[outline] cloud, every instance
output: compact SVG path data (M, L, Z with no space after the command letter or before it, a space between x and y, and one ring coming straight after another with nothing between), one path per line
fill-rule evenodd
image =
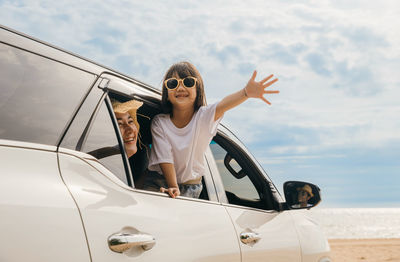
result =
M116 58L116 59L115 63L118 67L124 69L121 71L135 73L141 75L148 75L150 71L151 66L144 61L141 61L132 56L128 55L121 55Z
M304 44L300 42L287 45L275 42L270 44L266 46L265 51L263 54L266 60L267 59L272 59L275 61L286 65L295 66L298 64L298 58L300 54L305 53L303 52L307 50L307 48Z
M327 67L327 63L324 55L317 53L309 53L305 58L305 59L313 71L318 74L329 77L331 74Z
M237 68L237 70L240 74L244 76L248 76L251 75L256 67L254 64L248 63L240 63Z
M262 164L270 165L279 164L295 164L300 162L301 163L305 161L303 160L312 160L316 162L315 160L325 159L328 158L332 159L333 158L344 158L347 156L344 154L326 154L322 155L294 155L276 156L265 158L259 158L258 161ZM299 165L303 168L306 167L311 168L309 167L314 167L317 165L313 164L315 165ZM281 153L286 151L288 149L283 149L283 150L279 152L275 152L273 153L281 154ZM297 151L301 153L301 149Z
M234 45L228 45L221 48L217 48L215 43L208 45L208 54L215 57L222 63L230 62L229 61L231 57L233 57L237 59L240 59L241 53L240 48Z
M247 22L243 21L235 20L237 21L233 21L229 26L230 31L234 33L240 33L244 32L247 28L248 27L244 24Z
M350 95L361 96L371 96L375 95L379 92L382 92L384 87L384 83L377 83L377 80L375 80L374 74L371 69L367 66L359 66L349 67L348 62L338 62L335 66L335 72L338 76L337 82L333 84L333 87L338 88L342 88L348 91Z
M347 27L342 29L342 35L348 38L352 44L356 45L357 47L365 49L368 48L376 48L387 47L388 43L383 35L380 35L376 33L372 29L363 27L356 27L350 28Z
M94 37L96 38L91 38L91 39L84 42L84 44L94 47L98 47L99 48L101 52L108 53L114 53L116 52L118 48L115 44L108 40L100 37Z

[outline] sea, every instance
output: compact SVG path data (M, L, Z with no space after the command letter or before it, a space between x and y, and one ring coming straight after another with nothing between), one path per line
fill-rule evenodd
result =
M317 207L308 211L310 216L317 221L328 239L357 239L380 238L400 238L400 208L320 208Z

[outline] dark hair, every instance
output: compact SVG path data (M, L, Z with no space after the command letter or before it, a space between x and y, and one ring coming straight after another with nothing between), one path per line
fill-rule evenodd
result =
M176 73L180 78L184 78L188 76L195 77L197 79L196 84L196 99L194 105L194 111L196 111L202 106L206 104L205 100L204 87L203 81L199 72L194 65L186 61L182 61L172 65L167 71L164 76L162 84L162 106L164 113L168 113L172 115L172 105L168 98L168 91L164 84L165 80L172 77Z

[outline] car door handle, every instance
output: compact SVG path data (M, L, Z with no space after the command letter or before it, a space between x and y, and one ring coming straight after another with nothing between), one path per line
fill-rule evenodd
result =
M240 239L242 243L250 245L252 245L258 242L261 238L259 234L254 232L242 232L240 235Z
M113 251L118 253L122 253L134 247L138 247L141 246L145 251L149 250L155 245L156 241L154 237L150 235L142 233L131 234L129 233L117 233L112 235L108 238L108 242L109 248Z

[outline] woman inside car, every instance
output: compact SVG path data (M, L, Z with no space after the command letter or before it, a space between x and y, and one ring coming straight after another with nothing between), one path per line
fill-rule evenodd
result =
M116 101L112 101L113 110L116 117L123 141L126 153L128 157L136 188L141 188L143 183L143 175L147 167L148 162L147 149L145 145L141 143L139 134L140 126L137 120L137 111L143 104L141 101L131 100L123 103Z

